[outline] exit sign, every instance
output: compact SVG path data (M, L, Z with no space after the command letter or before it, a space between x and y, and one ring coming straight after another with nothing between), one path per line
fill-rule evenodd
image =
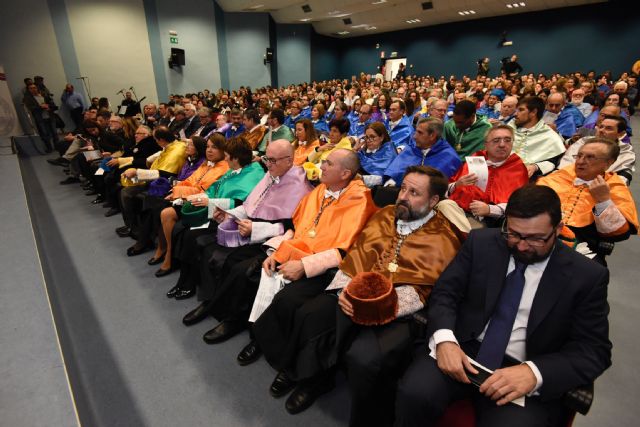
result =
M173 44L178 44L178 37L170 37L170 43Z

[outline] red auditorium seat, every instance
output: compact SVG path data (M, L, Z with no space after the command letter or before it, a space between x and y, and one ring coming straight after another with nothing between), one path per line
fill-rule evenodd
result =
M472 401L468 399L453 402L447 409L436 425L436 427L475 427L475 413ZM569 418L566 425L567 427L571 427L576 413L572 413Z

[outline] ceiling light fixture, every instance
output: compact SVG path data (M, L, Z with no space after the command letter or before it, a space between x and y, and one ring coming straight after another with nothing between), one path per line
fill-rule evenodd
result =
M412 20L407 20L406 23L412 24L421 22L420 19L410 19Z
M299 20L302 22L306 22L311 21L311 18L304 18Z
M343 35L350 34L350 32L348 31L341 31L336 34Z
M507 2L506 7L510 9L514 8L525 7L526 5L526 3L524 2L519 2L515 3L508 3Z
M264 4L257 4L259 5L255 5L248 8L249 9L254 10L264 7Z
M473 10L466 10L464 11L459 11L458 14L462 16L472 15L477 13Z
M370 4L374 5L377 5L382 4L387 2L387 0L377 0L379 1L375 1Z

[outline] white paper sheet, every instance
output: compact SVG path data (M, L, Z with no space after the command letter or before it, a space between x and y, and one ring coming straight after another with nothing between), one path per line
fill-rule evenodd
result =
M468 166L469 174L475 174L477 177L477 182L475 185L479 188L484 192L486 190L488 179L488 168L485 157L480 156L468 156L465 158Z
M249 322L255 322L271 303L274 297L284 286L288 281L284 279L282 275L278 273L274 273L269 277L263 270L262 272L259 287L256 295L249 318Z

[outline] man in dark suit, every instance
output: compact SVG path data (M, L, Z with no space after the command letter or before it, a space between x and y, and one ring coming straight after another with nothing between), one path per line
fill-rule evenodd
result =
M183 129L184 129L184 133L186 138L190 138L197 129L201 126L199 117L197 113L197 108L192 104L187 104L184 106L187 120L185 125Z
M433 425L451 402L465 398L473 399L479 426L566 426L568 411L562 404L563 395L576 387L592 383L611 363L611 344L608 337L607 269L560 243L557 238L562 227L560 201L551 188L543 186L527 186L513 192L505 212L507 220L502 230L486 229L472 232L459 253L437 281L429 301L427 333L431 358L422 347L399 385L396 401L398 426ZM478 372L466 356L495 372L477 387L470 385L469 377ZM524 407L509 403L521 397L526 397Z

